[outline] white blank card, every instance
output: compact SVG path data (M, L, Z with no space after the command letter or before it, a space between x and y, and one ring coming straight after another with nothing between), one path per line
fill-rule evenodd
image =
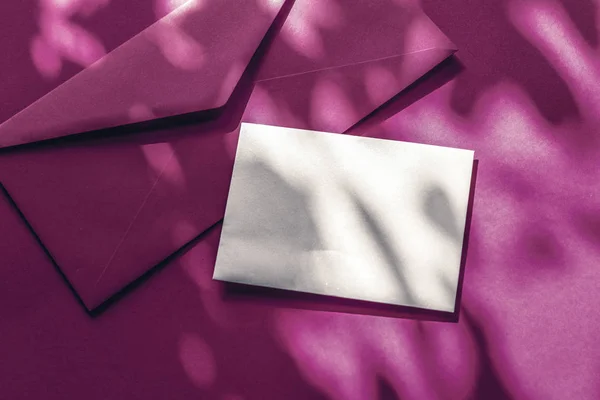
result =
M412 143L252 124L242 124L233 174L213 278L218 280L450 312L454 311L473 164L473 151Z

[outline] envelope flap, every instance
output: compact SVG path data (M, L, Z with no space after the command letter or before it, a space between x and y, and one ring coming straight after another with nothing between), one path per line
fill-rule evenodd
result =
M315 71L258 82L252 95L244 116L244 121L262 124L340 133L348 130L402 91L445 59L452 55L452 50L435 48L403 55L345 66Z
M0 35L0 50L3 55L0 59L0 124L5 121L136 35L176 8L177 3L182 3L186 0L171 1L167 6L146 0L128 0L110 1L102 0L84 1L24 0L0 2L0 19L3 35Z
M334 0L298 0L291 11L261 70L258 81L271 79L388 58L430 49L456 50L455 46L423 12L414 1L398 0L387 0L372 2L351 0L342 3Z
M170 130L170 141L159 140L154 135L129 135L118 138L101 138L56 146L46 146L9 152L0 156L0 167L2 183L49 253L88 309L93 309L166 258L222 218L233 164L231 157L237 138L237 132L208 131L195 127L187 134Z
M186 3L16 115L0 126L0 147L4 147L64 136L72 134L191 112L218 108L226 102L281 6L284 0L245 0L207 1L193 0Z
M213 278L219 280L449 312L454 312L459 275L473 161L473 151L412 143L243 123L241 132ZM438 229L441 220L446 230Z

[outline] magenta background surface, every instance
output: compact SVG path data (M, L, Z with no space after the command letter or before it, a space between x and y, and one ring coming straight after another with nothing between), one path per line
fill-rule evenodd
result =
M429 321L435 317L398 309L384 310L368 305L299 298L224 286L210 280L219 233L219 225L103 313L92 318L81 307L5 197L0 200L0 335L0 394L7 399L205 398L210 399L500 399L595 399L600 397L599 285L600 229L598 120L600 115L598 5L594 0L518 1L422 0L427 14L459 48L458 57L355 129L353 133L474 149L479 159L459 322ZM156 15L147 2L71 1L90 11L103 2L109 4L92 15L103 21L121 21L103 41L106 48L117 46L120 31L150 23ZM25 91L35 98L43 79L40 71L65 78L79 67L69 60L58 75L54 64L36 70L23 55L23 73L31 74L32 86ZM22 29L23 37L33 37L37 21L33 16L8 21L11 32ZM29 44L16 41L14 55L29 53ZM3 8L26 7L26 1L1 3ZM89 33L102 25L88 24ZM1 63L16 62L2 56Z

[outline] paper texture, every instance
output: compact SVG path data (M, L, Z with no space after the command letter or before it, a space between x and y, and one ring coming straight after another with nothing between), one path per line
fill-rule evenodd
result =
M473 161L472 151L409 143L251 124L242 124L214 278L220 280L451 312L454 308Z

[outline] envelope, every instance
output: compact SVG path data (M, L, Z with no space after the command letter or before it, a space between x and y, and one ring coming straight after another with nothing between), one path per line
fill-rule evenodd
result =
M58 141L5 149L0 157L1 180L53 259L88 309L93 309L120 289L137 278L222 217L231 164L227 149L230 136L220 122L209 128L199 123L188 128L146 129L139 135L119 135L105 129L92 134L94 139ZM230 94L284 2L246 0L229 2L188 2L183 5L5 122L0 135L4 145L21 144L129 122L166 116L174 112L200 111L220 106ZM182 46L183 54L166 53L170 47ZM131 95L139 97L140 107L136 106ZM169 40L163 46L155 40Z
M44 95L0 125L0 146L4 147L33 142L176 115L220 108L227 102L250 60L282 5L284 0L230 0L222 1L188 0L171 12L65 82ZM54 26L45 30L60 31L53 36L67 36L63 41L74 40L64 22L53 21Z
M447 312L454 312L459 275L473 163L473 151L387 140L244 123L241 130L213 279L226 281Z
M393 0L366 2L358 0L344 1L325 0L321 1L297 1L280 33L275 40L261 69L244 120L248 122L332 132L345 132L455 52L456 47L423 12L415 1Z
M246 68L247 78L238 79L268 28L274 33L291 7L290 14L274 41L263 42L259 48L268 50L265 56L253 59L251 64L259 68L259 81L251 94L243 120L266 120L299 127L325 125L339 131L360 121L383 102L452 53L451 44L416 7L389 2L373 5L364 1L343 3L343 18L334 27L340 31L331 40L366 34L347 22L356 21L359 14L379 19L385 10L398 17L384 19L380 29L368 35L373 47L349 46L350 40L338 44L349 52L334 50L331 57L315 58L326 53L301 53L304 63L284 62L299 43L293 35L326 24L336 3L311 1L281 2L266 0L262 1L235 2L235 12L221 2L189 2L138 35L6 121L1 127L0 180L52 259L88 310L95 310L158 265L167 263L173 254L223 218L231 178L241 115L245 102L234 92L253 80L252 67ZM282 76L299 73L292 66L319 70L318 74L336 73L341 88L364 86L374 94L368 100L357 97L332 97L329 89L321 87L319 99L328 99L319 110L337 117L339 124L304 113L304 94ZM185 59L168 47L157 51L155 26L176 26L181 35L180 20L212 23L206 40L203 28L182 24L198 34L194 39L211 57ZM358 73L376 65L365 61L364 56L398 67L389 71L398 81L392 90L378 91L378 81ZM276 108L264 107L265 94L288 98ZM175 48L182 44L185 54L194 54L195 45L185 40L168 42ZM338 113L343 101L357 101L355 113ZM184 119L163 118L186 113ZM440 51L428 48L436 43L442 46ZM423 62L422 54L437 54ZM208 90L198 90L206 82ZM279 21L271 25L277 13ZM305 79L313 74L301 73ZM209 117L194 111L205 111Z

